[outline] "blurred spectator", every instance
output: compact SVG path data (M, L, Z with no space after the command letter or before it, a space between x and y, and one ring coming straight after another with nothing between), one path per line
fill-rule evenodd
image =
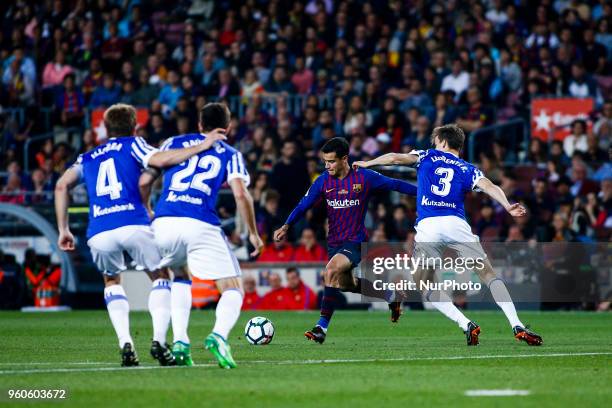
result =
M546 151L545 143L541 140L537 138L532 138L529 144L529 149L527 155L527 161L531 163L538 164L545 163L549 152Z
M303 57L297 57L295 61L295 71L291 77L291 82L295 88L298 94L306 94L311 88L314 82L314 76L313 72L309 69L305 67L305 62Z
M15 75L21 74L25 81L31 84L36 84L37 75L36 66L33 59L26 55L24 48L16 43L11 55L3 61L3 66L4 70L3 79L3 83L9 83ZM12 69L7 70L8 66Z
M563 141L563 148L565 153L568 157L572 157L575 151L584 152L588 150L587 136L586 134L587 128L585 120L577 120L572 123L571 134L565 137Z
M284 92L288 93L292 93L294 89L292 84L287 78L286 71L284 67L279 66L274 69L272 77L264 86L265 90L270 93L280 93Z
M275 241L272 243L265 246L261 254L258 259L259 262L288 262L293 261L294 257L294 249L290 243L288 242L286 237L280 241Z
M554 201L549 190L547 179L541 178L534 181L533 193L531 195L528 200L528 205L530 209L532 217L540 224L545 225L549 222L554 211L555 207Z
M231 72L227 69L221 69L218 73L218 79L214 81L209 86L209 93L215 97L222 98L239 95L240 93L240 87L238 83L233 79Z
M261 83L258 79L254 70L250 69L246 71L244 79L241 84L241 90L240 92L241 96L249 98L255 95L263 93L264 91L263 85Z
M60 50L58 50L55 55L54 61L51 61L45 65L42 77L42 84L43 88L55 87L59 85L63 82L66 75L73 72L73 68L65 63L65 57L64 53Z
M155 84L150 83L150 76L149 72L145 67L139 71L139 84L138 89L133 93L132 100L135 106L149 106L153 100L157 98L160 92L159 87Z
M571 194L575 197L576 196L585 196L589 193L598 191L598 187L596 183L588 179L588 170L586 164L582 160L578 158L574 158L572 161L571 174L571 178L573 183L570 189Z
M587 136L587 149L584 156L586 162L591 163L598 165L603 163L609 160L609 154L604 149L600 148L599 141L596 135L590 132Z
M149 122L149 126L147 130L147 143L153 146L158 146L162 140L166 139L169 135L163 115L160 113L155 113L151 115Z
M414 130L411 134L408 142L414 149L419 150L425 150L431 147L431 136L429 119L425 116L419 116L414 126Z
M314 230L310 228L306 228L301 231L300 245L295 249L294 258L294 262L323 262L327 260L327 253L324 247L316 242L316 236Z
M518 92L521 87L522 77L522 73L520 67L516 62L512 60L512 57L510 53L507 49L502 49L500 55L500 62L499 60L500 67L499 69L501 78L504 84L510 92Z
M456 117L456 111L453 106L448 106L446 95L442 93L438 93L435 98L434 110L433 108L432 113L429 119L432 123L433 127L437 127L454 122Z
M6 97L4 98L8 106L31 106L34 102L35 82L20 65L20 61L15 57L7 66L2 76L2 82L5 89Z
M413 223L409 220L406 206L402 204L398 204L393 208L392 219L392 228L391 228L393 240L401 241L405 240L408 233L413 227Z
M94 91L97 87L102 86L103 82L104 72L103 73L100 60L96 58L92 58L89 66L89 70L82 83L82 91L87 101L89 101Z
M159 101L165 109L170 110L175 110L179 98L183 95L183 91L179 85L179 76L174 70L170 70L167 75L167 83L161 90L159 96Z
M31 176L32 190L32 195L28 197L29 203L34 204L49 204L53 203L53 186L45 173L42 169L34 169Z
M498 224L495 218L495 213L493 207L489 203L485 203L480 210L480 218L476 225L476 232L478 236L482 236L487 228L494 228L498 226Z
M449 91L453 91L455 96L455 101L458 101L464 92L468 89L469 83L469 75L464 69L462 60L458 58L453 60L451 67L452 67L451 72L443 78L441 86L441 92Z
M596 74L604 74L606 66L607 52L606 48L595 40L595 31L591 28L587 27L583 32L583 44L581 52L586 70Z
M55 105L59 115L59 120L62 126L69 127L79 127L83 124L85 101L83 94L75 87L75 74L69 73L63 79L63 86L60 92L58 92Z
M309 287L301 280L299 270L293 267L287 269L286 273L287 283L287 289L291 292L292 297L289 303L290 310L313 310L317 308L317 297L313 290Z
M279 212L279 195L277 191L269 188L265 193L263 199L263 207L257 216L258 220L260 234L264 237L271 238L275 229L283 225L285 219Z
M476 87L470 87L467 91L467 99L468 105L466 110L461 114L457 120L457 124L462 127L465 131L470 132L490 124L493 118L491 111L483 105L480 90Z
M308 174L304 160L298 157L298 149L295 141L286 141L282 146L280 159L274 166L270 178L270 184L279 194L279 211L281 215L287 216L288 214L299 201L310 185Z
M274 272L270 273L268 278L270 287L270 291L265 294L260 301L258 309L261 310L286 310L290 309L293 301L293 294L291 290L282 286L281 278L278 273Z
M106 108L118 102L120 97L121 90L115 83L113 74L109 73L105 73L103 79L102 86L98 86L94 91L91 98L90 104L89 104L91 108Z
M585 98L590 97L595 98L598 96L596 83L586 72L583 64L579 62L574 62L571 67L571 77L568 89L570 97L571 96L579 98Z
M118 68L117 62L123 58L127 47L127 41L123 38L119 37L118 28L115 23L110 23L108 26L108 36L102 44L101 51L101 57L105 67L111 71L117 72Z
M259 304L262 298L258 294L256 288L256 282L255 278L249 275L243 276L244 296L243 301L242 310L256 310L259 306Z
M612 101L607 101L603 106L602 110L602 114L593 127L593 132L596 136L599 142L599 147L605 150L609 148L612 140Z
M568 220L566 214L560 212L554 213L552 224L553 227L552 234L550 241L553 242L561 241L570 242L575 242L575 236L573 232L568 228Z
M25 195L25 191L22 187L22 183L21 178L18 174L10 173L8 177L6 184L2 189L0 193L0 202L24 205L26 197Z
M41 255L37 255L33 248L25 251L24 268L24 272L28 289L30 289L32 295L33 305L38 307L59 306L59 288L61 277L61 269L56 265L51 264L49 256Z

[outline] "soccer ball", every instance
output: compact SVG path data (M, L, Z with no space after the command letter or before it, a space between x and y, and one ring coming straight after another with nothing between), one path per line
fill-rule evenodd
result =
M274 334L275 330L273 325L271 321L264 317L254 317L248 321L245 327L245 337L248 342L253 345L263 345L268 344L272 341Z

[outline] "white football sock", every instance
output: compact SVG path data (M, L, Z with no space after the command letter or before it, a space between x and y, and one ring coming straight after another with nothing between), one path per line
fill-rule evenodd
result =
M191 280L176 280L172 283L171 290L171 316L174 342L180 341L187 344L191 344L187 332L187 331L192 303L191 284Z
M171 309L170 281L166 279L158 279L153 282L148 302L149 311L151 315L153 328L153 340L158 342L163 346L166 342L167 331L170 323Z
M240 314L243 301L242 293L236 289L227 289L222 294L216 308L216 320L213 329L213 333L220 335L227 341L229 333L235 324Z
M104 297L109 315L119 341L120 349L127 343L134 345L134 343L130 335L129 324L129 304L124 290L122 286L117 284L109 286L104 289Z
M432 305L439 311L447 317L458 324L459 327L465 332L468 328L468 324L470 321L453 303L451 299L446 292L442 291L438 291L431 297L436 298L436 301L431 301ZM428 299L429 301L429 294Z
M524 327L522 323L519 319L513 302L505 284L501 279L497 278L489 281L489 288L493 298L497 304L505 314L511 326L512 327L519 326Z

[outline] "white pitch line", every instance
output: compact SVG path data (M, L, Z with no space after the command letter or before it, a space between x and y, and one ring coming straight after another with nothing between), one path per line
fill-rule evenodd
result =
M280 365L302 365L356 363L385 362L439 361L468 360L493 359L530 358L570 357L585 356L612 355L612 352L581 352L577 353L565 353L501 355L459 356L435 357L418 357L357 359L333 359L311 360L256 360L240 362L239 365L257 365L261 364ZM41 373L60 373L83 372L123 371L140 370L163 369L179 369L183 367L164 367L151 365L127 368L123 367L94 367L72 368L35 369L19 370L4 370L0 371L0 375L28 374ZM205 363L203 364L196 364L194 368L203 367L213 367L218 365L213 363Z
M491 397L514 396L525 396L530 395L530 390L523 390L501 389L488 389L486 390L469 390L465 391L464 395L472 397Z

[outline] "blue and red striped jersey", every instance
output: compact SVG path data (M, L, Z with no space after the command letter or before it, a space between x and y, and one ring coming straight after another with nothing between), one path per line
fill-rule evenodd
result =
M286 224L292 225L302 217L307 210L325 199L327 210L329 228L328 237L328 246L335 246L345 242L361 243L367 240L367 232L364 223L370 196L378 191L387 191L391 190L411 195L416 195L417 187L407 182L387 177L368 169L351 169L345 178L339 179L330 175L327 171L323 172L314 182L287 219Z

